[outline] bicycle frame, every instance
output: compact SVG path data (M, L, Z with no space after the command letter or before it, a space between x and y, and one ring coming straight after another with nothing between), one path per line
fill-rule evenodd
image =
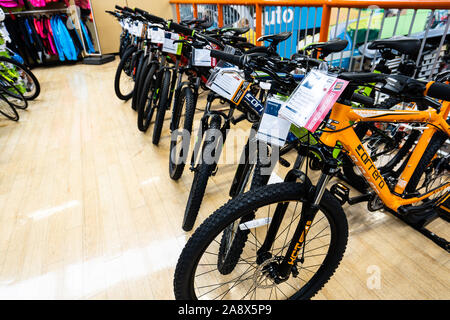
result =
M320 139L322 143L330 147L334 148L339 142L348 153L350 157L362 172L368 182L386 206L395 211L401 206L408 205L421 201L440 191L450 187L450 182L423 195L418 196L405 199L402 194L407 184L422 156L432 136L439 128L450 136L450 126L447 124L446 119L450 110L450 102L445 101L439 113L431 108L426 111L384 110L353 108L349 106L337 103L333 107L330 118L336 128L331 131L325 131ZM347 128L350 122L384 122L427 123L427 129L421 137L410 158L406 167L399 180L394 192L390 191L378 168L376 168L371 158L358 137L352 127Z

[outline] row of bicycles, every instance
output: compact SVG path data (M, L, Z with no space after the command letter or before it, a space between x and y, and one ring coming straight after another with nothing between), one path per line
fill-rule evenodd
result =
M120 60L115 79L116 95L123 100L131 100L132 107L137 113L137 128L144 133L153 128L152 142L158 145L164 125L170 125L171 139L168 166L172 180L180 179L187 165L194 175L182 223L183 231L193 230L210 177L218 174L219 160L231 128L244 121L251 128L230 188L230 200L197 227L181 252L174 275L174 291L176 299L308 299L314 296L332 276L343 258L349 236L347 219L343 206L366 202L368 211L386 210L426 236L448 252L449 242L425 228L437 218L448 222L450 210L450 150L449 146L450 72L442 72L432 81L414 80L416 58L421 46L420 40L405 38L374 40L369 47L380 52L371 72L350 72L327 64L326 57L346 49L347 40L335 39L327 42L310 44L289 58L279 56L276 47L292 35L288 32L264 36L257 40L266 45L256 46L245 39L248 28L225 27L212 29L209 21L197 19L177 23L155 16L143 10L118 7L110 12L122 25ZM276 164L289 169L280 183L270 182ZM399 55L404 57L395 74L387 67L389 60ZM202 110L197 133L193 132L195 113ZM326 86L328 99L315 101ZM164 119L170 110L170 124ZM338 178L337 183L330 185L331 178ZM358 195L351 197L355 189Z
M21 63L14 59L4 56L0 56L0 114L10 120L15 121L19 121L20 116L17 110L24 110L28 108L29 102L37 98L40 93L40 85L38 80L31 70Z

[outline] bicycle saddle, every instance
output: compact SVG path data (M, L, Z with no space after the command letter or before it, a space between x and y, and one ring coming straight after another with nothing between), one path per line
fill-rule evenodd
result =
M219 30L221 34L230 32L231 33L236 36L238 36L247 33L250 29L249 27L237 28L231 27L227 27Z
M269 35L263 36L257 39L257 41L264 41L277 42L281 42L286 40L291 37L292 33L293 32L282 32L282 33L271 35Z
M189 20L184 20L180 22L180 24L185 25L187 25L198 24L203 23L208 21L205 19L187 19Z
M376 40L372 42L368 45L368 49L376 50L385 49L393 49L403 54L412 55L417 55L420 49L421 43L420 39L416 39L404 37L395 37L390 39L382 39Z
M322 54L327 55L331 53L334 53L339 52L343 50L348 46L348 42L347 40L337 39L333 39L326 42L312 44L308 45L305 49L307 50L314 49L320 49L322 53Z
M203 29L207 29L211 27L211 25L212 27L214 23L211 19L211 21L207 21L200 23L196 26L196 28Z

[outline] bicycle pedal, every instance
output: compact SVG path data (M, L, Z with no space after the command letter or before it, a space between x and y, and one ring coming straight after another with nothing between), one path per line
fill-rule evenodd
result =
M291 166L290 162L281 157L280 156L279 161L280 165L284 167L288 167L287 168Z
M344 205L347 201L348 203L349 199L350 189L346 186L341 183L336 183L331 187L330 191L337 199L341 205Z

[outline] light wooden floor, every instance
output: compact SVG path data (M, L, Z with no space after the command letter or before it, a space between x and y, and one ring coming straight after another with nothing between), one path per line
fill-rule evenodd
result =
M0 299L19 298L60 299L173 299L172 285L174 268L181 250L189 236L180 227L192 177L188 170L179 182L172 182L168 175L168 131L164 130L159 148L151 145L151 132L145 135L137 131L136 115L129 105L118 100L112 90L116 62L101 66L81 65L35 70L43 89L40 100L32 104L27 112L21 112L21 121L16 123L0 120ZM370 213L362 206L346 208L351 231L348 247L344 259L335 275L316 298L323 299L450 299L449 255L430 241L393 217L380 212ZM228 200L228 189L236 166L224 164L209 185L198 222ZM369 289L367 284L379 270L380 288ZM447 225L437 221L434 228L450 237Z

